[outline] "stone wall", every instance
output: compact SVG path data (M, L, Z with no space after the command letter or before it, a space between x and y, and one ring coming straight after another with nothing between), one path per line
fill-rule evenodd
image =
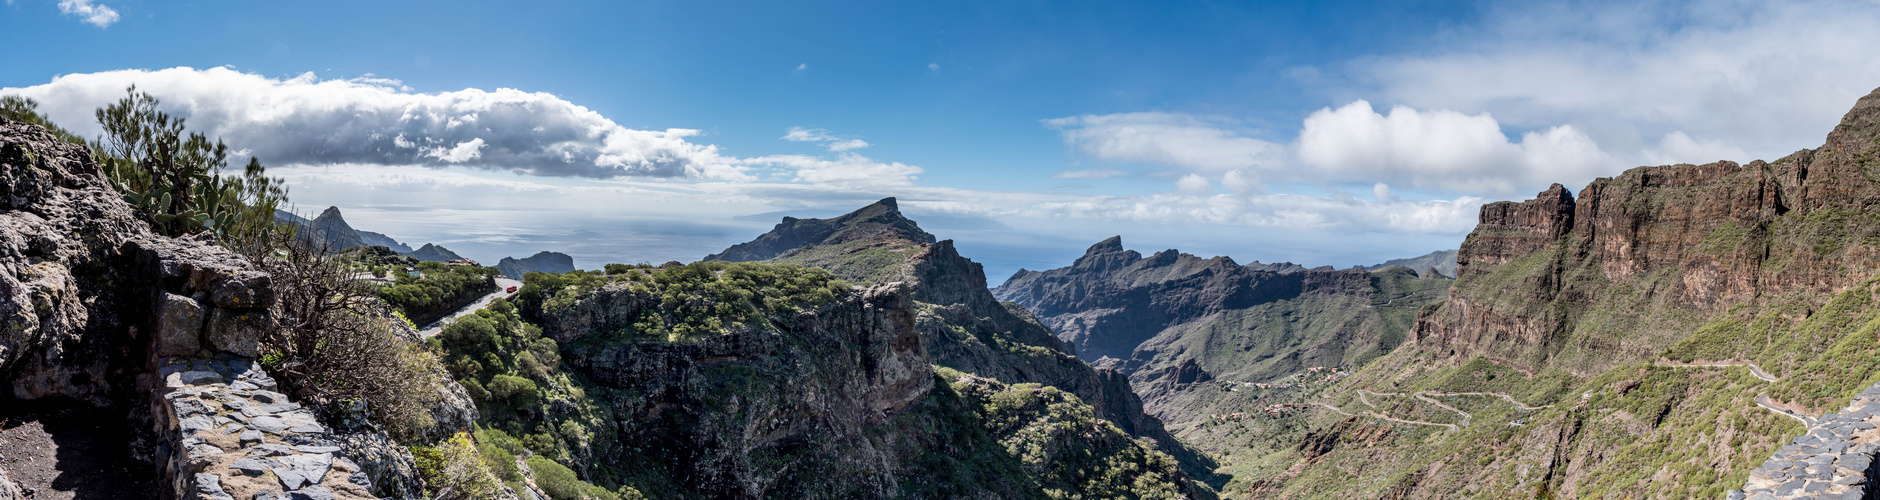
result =
M1842 412L1823 415L1807 432L1775 452L1771 458L1752 471L1743 489L1733 490L1725 497L1730 500L1829 499L1861 500L1873 497L1876 492L1873 486L1880 478L1880 467L1876 467L1876 456L1880 454L1880 422L1880 383L1861 392Z

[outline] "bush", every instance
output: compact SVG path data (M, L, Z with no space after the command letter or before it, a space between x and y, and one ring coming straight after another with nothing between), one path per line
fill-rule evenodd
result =
M425 481L428 493L438 500L478 500L500 497L504 488L478 448L471 440L467 433L459 433L433 447L415 446L411 448L421 478Z
M418 342L400 336L404 323L384 309L384 305L373 300L325 253L299 245L289 245L280 252L259 252L248 257L270 273L277 289L277 316L283 322L263 344L269 371L280 376L282 384L300 400L311 404L363 398L376 418L401 440L420 436L435 425L429 411L440 400L439 388L446 374L435 355Z
M508 375L495 375L486 387L492 400L500 402L507 408L521 408L531 406L539 400L539 390L535 382L527 378Z
M621 495L616 493L580 480L572 470L544 457L536 456L528 459L527 462L534 474L535 484L555 500L621 500Z

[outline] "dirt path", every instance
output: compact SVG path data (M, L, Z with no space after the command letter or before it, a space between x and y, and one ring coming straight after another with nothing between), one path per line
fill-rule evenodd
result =
M130 423L110 411L85 408L72 408L28 413L21 411L7 411L8 415L0 418L0 465L32 500L100 500L113 499L142 500L159 498L157 492L161 485L154 468L151 464L130 458Z
M1424 391L1424 394L1447 397L1456 396L1473 396L1496 397L1500 398L1510 403L1523 411L1535 411L1551 407L1553 405L1531 406L1527 405L1514 398L1510 395L1503 393L1481 392L1456 392L1452 393L1448 392Z
M1655 366L1674 368L1712 368L1747 367L1753 376L1768 382L1778 382L1778 378L1768 374L1755 364L1746 362L1691 363L1677 363L1666 360L1659 360L1654 362Z
M1352 414L1330 404L1315 401L1314 405L1320 406L1331 410L1347 417L1366 416L1388 421L1407 424L1446 427L1453 431L1459 430L1461 428L1453 424L1439 423L1400 419L1387 416L1377 412L1369 411L1363 412L1359 414Z
M1661 359L1653 362L1655 366L1674 368L1716 368L1747 367L1752 375L1766 382L1778 382L1779 378L1769 374L1753 363L1737 361L1727 362L1695 363L1679 363ZM1806 427L1812 428L1816 424L1816 419L1800 413L1777 406L1768 397L1767 393L1758 393L1755 398L1756 404L1775 413L1798 420Z
M1429 397L1434 396L1450 397L1457 396L1472 396L1497 397L1505 400L1524 411L1534 411L1550 407L1552 405L1530 406L1525 404L1505 393L1479 392L1453 392L1419 391L1410 396L1456 413L1462 416L1462 427L1468 426L1472 421L1472 414ZM1362 389L1357 390L1361 403L1374 408L1381 408L1368 400L1367 394L1381 396L1403 396L1405 393L1380 393ZM1405 421L1383 416L1377 413L1377 417L1395 421L1412 422L1427 425L1442 425L1456 428L1455 424L1438 424L1426 422Z

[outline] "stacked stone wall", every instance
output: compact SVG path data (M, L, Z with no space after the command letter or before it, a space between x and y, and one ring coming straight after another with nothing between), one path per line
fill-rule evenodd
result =
M1842 412L1823 415L1810 427L1808 432L1776 451L1771 458L1752 471L1743 488L1728 493L1727 500L1830 499L1862 500L1876 497L1875 481L1880 481L1880 467L1876 467L1880 450L1880 383L1858 394Z

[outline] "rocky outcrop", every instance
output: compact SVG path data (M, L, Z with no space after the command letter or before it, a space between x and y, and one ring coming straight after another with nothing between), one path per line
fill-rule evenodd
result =
M1829 136L1823 148L1798 152L1772 163L1756 161L1743 166L1732 162L1635 168L1619 176L1594 180L1576 197L1558 184L1529 201L1493 203L1482 207L1480 224L1457 253L1459 283L1442 308L1419 320L1413 338L1428 350L1456 360L1485 355L1531 372L1556 363L1574 364L1579 375L1654 356L1667 342L1619 342L1581 327L1588 316L1614 315L1613 306L1633 309L1626 315L1645 318L1706 317L1761 298L1793 294L1824 297L1880 272L1880 224L1880 185L1874 184L1870 160L1880 149L1880 91L1861 99ZM1625 328L1675 341L1693 326L1683 322L1654 320L1631 323Z
M831 219L802 219L786 217L770 231L749 242L734 245L719 253L707 256L704 260L719 260L733 262L757 261L775 258L788 251L809 246L841 244L856 241L867 241L889 239L904 239L921 243L934 243L934 237L919 229L916 223L899 213L897 199L890 197L843 216Z
M272 307L277 295L270 276L238 255L205 239L158 236L108 185L88 150L60 141L38 128L0 119L0 297L0 378L15 401L52 400L73 401L93 407L96 414L123 416L125 427L138 429L136 442L156 444L132 451L155 460L150 473L162 474L166 498L228 498L241 473L215 467L218 460L248 453L255 443L321 445L317 438L294 444L295 435L326 436L312 414L270 390L273 381L255 364L263 337L277 327ZM247 443L242 429L291 420L296 425L262 427L263 439ZM316 487L319 478L309 484L281 485L280 493ZM373 498L369 491L351 498Z
M520 280L527 272L564 273L573 272L575 268L572 257L568 255L556 252L543 251L526 258L518 259L511 257L505 257L495 266L503 275L512 279Z
M736 245L707 259L736 260L770 256L767 261L820 267L851 283L874 284L904 282L919 307L916 323L924 348L934 364L1014 384L1037 383L1056 387L1093 406L1097 414L1132 435L1154 439L1193 474L1205 474L1213 469L1206 457L1185 448L1165 431L1160 421L1144 412L1142 403L1124 375L1107 369L1095 369L1075 357L1075 352L1022 307L1000 301L987 287L983 266L959 254L952 241L939 241L901 214L893 198L889 198L834 219L785 219L776 229L745 244Z
M911 300L904 286L882 286L781 321L777 330L749 329L682 343L655 340L595 343L593 349L569 349L564 363L599 385L640 395L615 401L611 413L620 421L620 442L633 444L636 455L661 458L672 481L709 498L756 498L809 489L833 488L843 496L886 498L897 496L894 465L900 461L864 438L888 418L927 396L935 381L915 324ZM566 345L580 345L584 339L619 328L611 322L634 317L641 308L656 305L659 299L612 286L581 300L545 325L545 333ZM836 464L852 473L842 478L801 477L784 468L763 465L781 459L803 463ZM623 467L643 467L627 457L612 457Z

